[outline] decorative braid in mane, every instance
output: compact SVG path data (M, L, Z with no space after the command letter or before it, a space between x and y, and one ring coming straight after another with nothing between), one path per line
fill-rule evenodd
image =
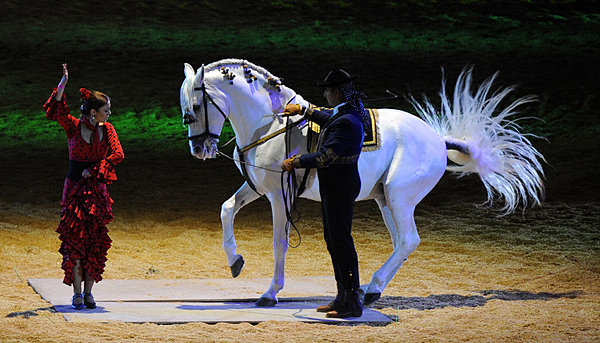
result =
M223 59L218 61L211 63L205 66L205 71L219 70L222 66L229 66L233 65L243 67L241 66L246 65L257 72L262 74L267 78L271 78L279 82L281 82L280 78L273 75L269 71L262 67L248 61L241 59Z

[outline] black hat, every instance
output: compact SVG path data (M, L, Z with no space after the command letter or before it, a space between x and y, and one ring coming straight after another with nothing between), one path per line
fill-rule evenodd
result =
M359 78L358 74L350 76L347 72L341 69L331 70L323 82L317 84L317 86L322 87L328 87L336 85L340 85L354 80Z

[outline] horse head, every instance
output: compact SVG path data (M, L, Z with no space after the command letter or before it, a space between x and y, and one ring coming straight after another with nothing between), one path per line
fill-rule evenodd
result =
M208 88L205 83L205 67L203 64L195 73L191 65L184 63L184 72L185 78L182 84L180 92L180 102L184 125L188 125L188 135L191 152L192 155L200 159L215 158L218 151L217 145L220 132L227 116L225 113L223 104L219 105L207 91Z
M267 125L273 121L276 113L280 113L289 101L302 99L290 89L282 85L281 79L274 76L265 69L244 60L232 59L227 59L201 66L195 73L191 65L184 63L184 72L185 78L182 84L180 94L181 107L184 125L188 125L188 136L190 143L191 154L199 159L215 158L218 151L218 138L226 119L229 119L236 136L236 143L242 144L253 136L257 128Z
M198 69L198 73L195 72L190 64L186 63L184 65L184 72L185 78L181 87L180 94L181 107L182 109L184 124L191 124L195 119L195 114L197 103L197 98L194 92L194 88L201 86L204 80L204 64Z

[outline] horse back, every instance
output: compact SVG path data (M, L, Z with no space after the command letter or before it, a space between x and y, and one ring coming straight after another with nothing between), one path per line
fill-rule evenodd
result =
M403 186L406 191L412 191L415 183L421 183L428 188L432 182L431 188L437 183L443 174L446 166L446 152L444 140L426 123L418 117L404 111L392 109L379 109L378 126L380 141L376 150L362 152L359 159L359 168L362 186L358 200L372 199L383 196L384 188L390 185Z

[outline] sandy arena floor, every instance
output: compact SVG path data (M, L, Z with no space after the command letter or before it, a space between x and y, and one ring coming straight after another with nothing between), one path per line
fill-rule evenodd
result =
M409 258L374 306L393 319L393 323L383 327L267 322L257 324L194 324L171 325L82 322L67 322L27 285L27 278L61 278L59 243L55 230L59 214L57 202L61 187L60 177L23 187L11 182L4 195L16 201L0 201L0 326L0 341L81 342L112 341L192 341L225 342L248 341L278 342L282 340L320 342L354 342L359 341L402 342L446 341L450 342L481 341L594 342L600 337L600 279L597 214L600 207L595 201L575 203L548 201L543 207L501 218L471 205L483 199L483 190L476 179L461 179L446 176L418 208L416 218L422 243ZM114 199L115 220L109 227L113 242L105 274L105 279L157 279L230 278L230 273L221 245L219 206L236 188L236 180L242 181L233 165L226 161L197 161L184 152L171 158L159 174L154 168L137 168L149 158L132 151L119 170L120 180L109 188ZM272 272L271 227L268 203L260 199L241 211L236 220L238 246L247 263L240 277L253 278L270 277ZM320 211L317 202L301 201L299 207L302 217L298 225L302 240L299 248L289 249L286 276L330 276L332 272L321 232ZM357 205L354 234L360 260L361 279L364 284L391 253L390 240L374 202L364 202ZM34 188L40 196L26 202ZM446 201L449 193L459 200L451 204ZM216 176L223 177L213 182L202 182ZM197 182L187 184L183 175ZM297 235L293 234L290 241L297 241ZM48 153L48 159L59 158Z

